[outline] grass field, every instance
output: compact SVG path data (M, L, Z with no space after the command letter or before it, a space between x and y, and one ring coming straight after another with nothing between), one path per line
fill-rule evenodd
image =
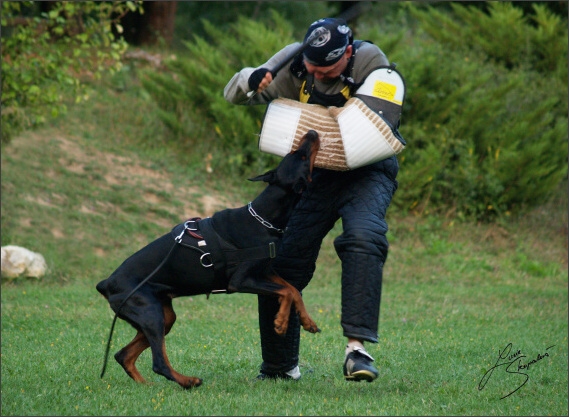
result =
M302 333L300 366L304 376L299 382L254 380L261 362L255 296L244 294L202 296L179 299L173 303L179 318L166 341L171 362L178 371L205 379L202 387L186 391L152 372L149 351L139 358L139 368L151 384L135 384L111 357L104 379L99 379L106 341L113 316L106 301L95 291L95 283L109 275L128 255L190 216L205 216L222 207L245 205L262 187L240 179L226 179L207 173L202 155L184 155L161 139L161 126L151 117L153 106L136 91L118 93L101 87L86 107L73 108L67 117L39 131L26 133L2 148L2 245L17 244L43 254L51 270L43 279L2 280L1 397L2 415L568 415L567 184L563 184L557 196L521 217L490 224L472 224L439 217L419 218L391 211L389 217L391 247L385 270L380 325L380 344L366 346L375 359L381 375L374 383L346 383L341 375L344 345L340 324L340 266L331 241L340 232L340 223L324 241L315 277L304 293L307 307L323 331L317 335ZM114 333L112 353L131 340L135 330L119 320Z

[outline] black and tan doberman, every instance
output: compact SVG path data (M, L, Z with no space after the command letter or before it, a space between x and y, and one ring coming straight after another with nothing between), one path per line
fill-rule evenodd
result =
M202 379L182 375L173 369L166 354L165 339L177 318L172 305L172 298L219 292L240 292L256 294L271 294L279 297L280 309L274 321L276 333L282 335L286 334L291 307L294 303L304 329L313 333L320 331L307 312L299 292L271 269L271 262L294 205L311 180L312 169L320 144L318 134L311 129L303 138L297 150L287 154L275 169L250 180L268 182L264 190L249 204L240 208L222 210L205 219L194 218L174 227L172 231L155 240L128 258L106 279L98 283L96 288L108 301L116 316L130 323L138 332L132 341L116 353L114 357L130 377L139 382L146 382L134 364L142 352L150 346L152 353L153 371L177 383L185 389L201 385Z

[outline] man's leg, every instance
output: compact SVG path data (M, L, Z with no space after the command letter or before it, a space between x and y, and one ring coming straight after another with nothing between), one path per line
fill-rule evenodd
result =
M289 326L286 334L282 336L277 335L274 331L274 319L279 307L278 299L272 296L258 295L259 326L260 330L262 355L263 361L259 378L287 378L298 379L301 374L294 371L298 364L298 360L300 337L300 325L298 315L292 308L289 322Z
M337 212L332 211L333 204L329 202L335 194L330 188L334 186L335 182L327 179L328 175L315 170L311 187L304 192L291 217L281 244L273 265L276 272L300 291L304 289L312 277L316 266L316 260L321 246L322 240L333 226L338 218ZM270 296L258 295L259 322L263 363L259 377L299 378L301 374L297 371L300 337L300 323L296 311L292 309L287 333L284 337L277 335L274 331L274 319L279 306L278 299Z
M342 218L343 233L335 239L334 245L342 264L342 326L348 341L344 366L344 374L347 380L365 380L371 383L379 374L372 363L374 359L365 351L363 344L365 340L376 344L379 339L377 335L382 286L383 266L388 254L387 227L385 215L397 186L397 182L381 170L368 170L353 181L353 194L346 193L339 211Z

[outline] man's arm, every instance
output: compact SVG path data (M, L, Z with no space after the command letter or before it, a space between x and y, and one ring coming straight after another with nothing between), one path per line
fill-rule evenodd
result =
M289 53L300 45L298 42L287 46L278 52L266 62L258 67L247 67L236 73L228 83L224 90L224 96L227 101L234 104L265 104L280 96L287 95L282 89L282 86L278 77L261 93L254 94L251 98L246 95L250 91L249 82L249 78L254 71L261 68L265 68L269 70L281 62ZM289 63L283 67L280 73L287 71Z

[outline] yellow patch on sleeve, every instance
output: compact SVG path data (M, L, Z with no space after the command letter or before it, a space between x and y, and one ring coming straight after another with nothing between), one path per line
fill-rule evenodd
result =
M397 89L395 85L391 84L381 81L376 81L373 88L372 95L379 98L401 105L402 103L395 99L396 89Z

